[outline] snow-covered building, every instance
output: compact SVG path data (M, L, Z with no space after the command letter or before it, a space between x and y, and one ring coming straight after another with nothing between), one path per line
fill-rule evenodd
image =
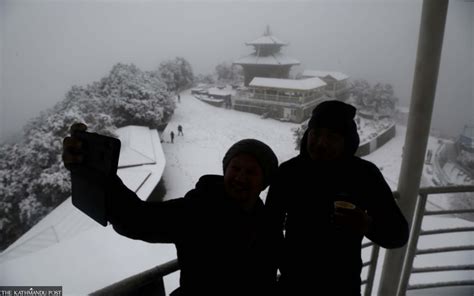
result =
M231 108L232 104L230 99L235 92L229 85L224 87L209 87L211 88L198 87L191 89L191 94L196 98L206 103L214 106L219 107Z
M468 152L474 153L474 125L465 125L463 131L459 137L457 141L459 148Z
M326 71L304 70L301 76L303 79L308 78L317 77L321 79L326 83L325 92L328 97L334 99L342 100L343 101L349 99L349 87L348 82L349 76L343 73L334 71Z
M244 85L247 87L254 77L281 78L288 78L290 70L293 65L300 65L299 61L280 52L282 47L288 45L288 43L282 41L278 38L272 35L268 26L262 36L250 42L247 42L246 45L254 47L254 52L233 62L234 65L241 65L244 73Z
M326 83L318 78L300 79L302 80L255 77L251 81L247 90L240 94L238 93L233 103L236 110L254 113L285 121L302 122L310 116L313 108L325 99L324 90Z
M243 66L245 88L238 91L236 96L233 100L233 108L240 111L249 112L282 120L300 123L309 117L313 108L325 99L333 99L346 100L349 96L348 75L333 71L304 71L301 79L294 80L288 79L291 66L301 64L298 60L287 56L280 52L282 47L289 44L272 35L268 26L262 36L253 41L245 43L255 48L254 53L236 60L233 64Z

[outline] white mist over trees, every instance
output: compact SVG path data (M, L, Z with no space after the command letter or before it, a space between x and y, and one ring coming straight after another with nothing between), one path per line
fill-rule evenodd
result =
M177 57L173 60L167 61L161 63L158 69L159 76L166 84L169 91L176 92L191 87L194 77L192 67L188 61L181 57Z
M13 144L0 144L0 231L2 235L0 250L4 249L11 243L69 196L71 187L69 173L64 167L61 159L62 141L69 133L69 127L76 122L84 122L90 131L112 136L116 128L128 125L143 125L153 128L159 128L165 126L173 114L175 108L174 95L167 90L187 87L192 81L192 68L184 58L178 58L172 61L164 62L160 68L164 72L145 72L132 64L128 65L119 63L114 66L108 75L99 81L86 86L73 86L66 94L63 100L30 121L24 128L24 136L21 142ZM169 69L179 69L173 76L173 80L163 82L160 77L169 77Z
M244 78L243 77L243 71L241 66L236 66L230 65L226 62L222 62L215 67L215 71L217 75L217 79L220 81L225 82L232 84L235 84L243 82Z

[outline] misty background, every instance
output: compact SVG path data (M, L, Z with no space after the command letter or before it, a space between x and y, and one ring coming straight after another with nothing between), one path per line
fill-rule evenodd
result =
M192 64L194 74L211 74L220 62L231 62L252 52L252 48L244 45L263 34L265 27L269 25L273 34L282 40L291 43L281 51L299 60L301 65L293 68L292 73L296 74L306 69L339 71L347 74L353 79L365 79L372 83L380 82L392 84L400 105L408 107L411 95L422 3L420 0L362 1L337 0L317 1L84 1L77 0L50 1L0 0L0 142L17 138L26 122L63 99L66 92L74 85L86 85L106 76L115 63L132 63L144 70L155 70L161 62L181 55ZM450 0L432 127L445 136L458 136L464 124L474 124L474 100L473 91L474 53L473 49L474 1Z

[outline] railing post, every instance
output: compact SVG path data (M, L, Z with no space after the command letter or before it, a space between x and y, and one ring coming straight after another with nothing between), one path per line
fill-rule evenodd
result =
M405 146L398 186L400 194L399 205L411 226L413 213L419 188L430 129L431 120L436 90L442 48L445 22L449 0L423 0L422 12L418 44L413 87L405 142ZM386 251L378 293L382 295L396 295L402 267L406 247Z
M397 291L397 295L401 296L405 295L408 284L410 277L414 259L416 255L417 249L418 240L422 225L427 198L427 194L423 193L419 197L416 205L412 227L406 253L405 256L399 284Z
M378 245L374 244L373 243L372 247L370 259L370 264L368 268L369 268L367 276L367 282L364 295L366 296L370 296L372 293L373 284L378 260L379 251L380 247Z

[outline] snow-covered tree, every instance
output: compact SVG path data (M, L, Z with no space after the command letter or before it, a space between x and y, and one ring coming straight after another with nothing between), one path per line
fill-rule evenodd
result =
M391 115L395 109L396 103L398 102L398 98L395 97L392 85L388 84L376 83L372 89L372 95L368 97L369 99L367 105L373 105L376 113L384 115Z
M218 80L230 83L238 83L243 81L243 76L242 69L240 66L236 66L230 65L225 62L222 62L215 67L215 71L217 75Z
M395 97L393 88L391 84L376 83L373 87L365 80L359 79L352 82L351 87L351 93L355 103L360 109L371 111L372 113L380 115L392 115L398 102L398 98Z
M26 124L22 141L14 144L0 144L0 231L2 235L0 242L1 251L69 196L71 187L69 173L64 167L61 159L62 141L69 133L70 126L76 122L82 122L88 125L88 130L115 137L114 130L118 127L131 124L144 125L151 127L157 127L166 123L174 112L175 104L165 86L159 79L150 73L142 71L133 65L116 64L107 77L86 87L74 86L66 93L65 98L50 109L42 112Z
M304 133L306 130L308 126L308 121L307 121L300 126L300 127L292 129L294 137L295 137L295 150L300 150L300 146Z
M108 76L102 79L95 87L98 93L103 96L111 110L111 114L115 125L119 127L126 125L144 125L154 128L166 124L173 114L175 107L175 103L170 93L166 90L167 86L155 75L152 73L142 71L133 65L116 64L113 68Z
M473 152L469 152L462 150L461 149L457 157L457 160L461 166L467 169L468 171L473 172L473 177L474 175L474 154Z
M210 84L214 84L216 80L215 79L213 75L209 74L205 75L206 74L198 74L194 79L194 83Z
M354 80L351 84L351 93L355 101L355 103L359 106L363 106L364 104L364 98L369 97L370 93L370 85L366 80L360 79L356 79L358 80Z
M158 69L157 74L161 79L167 86L168 91L173 92L177 92L192 86L194 77L192 68L190 64L187 60L182 57L177 57L173 60L165 61L160 64Z

